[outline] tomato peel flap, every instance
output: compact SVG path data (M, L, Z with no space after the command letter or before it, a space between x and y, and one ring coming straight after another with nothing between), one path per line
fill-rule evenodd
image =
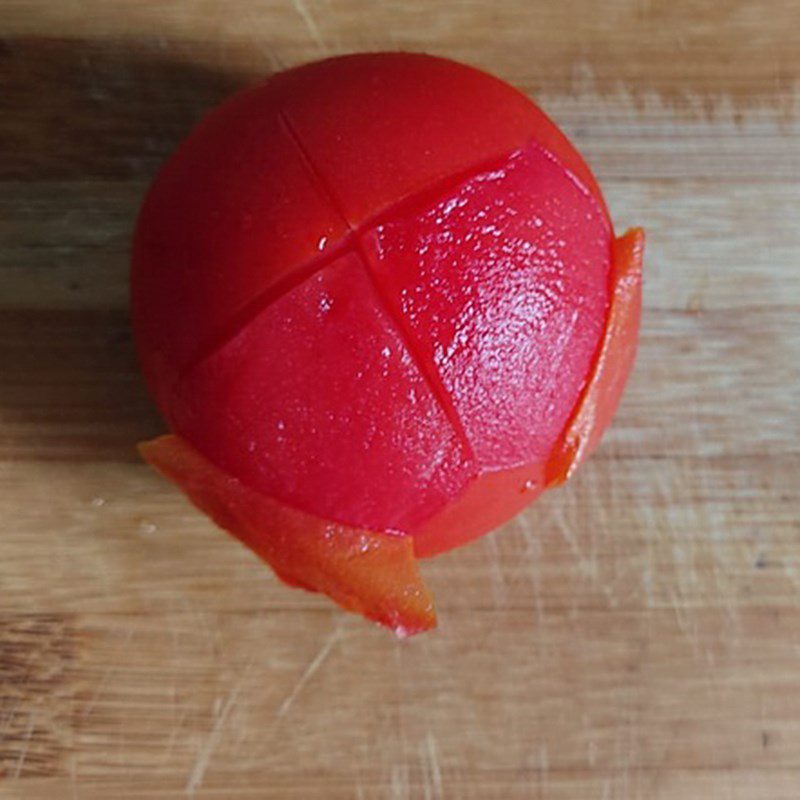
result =
M565 432L548 460L545 475L546 486L558 485L569 479L597 445L616 411L636 354L642 297L642 270L645 236L643 229L634 228L614 240L612 247L611 279L611 296L604 336L586 386Z
M411 537L358 529L327 521L280 503L250 488L218 468L181 437L174 435L165 435L139 445L141 456L159 472L179 487L197 507L267 562L284 582L293 586L324 593L345 609L359 613L404 637L436 627L436 618L432 597L421 579Z

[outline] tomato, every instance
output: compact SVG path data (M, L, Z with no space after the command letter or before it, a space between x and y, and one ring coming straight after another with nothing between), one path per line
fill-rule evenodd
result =
M364 573L336 572L336 581L319 578L321 553L334 561L337 546L352 561L352 530L403 543L403 559L440 553L505 522L546 488L564 478L595 444L613 414L634 356L640 300L641 241L615 240L605 203L589 168L552 122L526 97L492 76L444 59L400 53L338 57L288 71L233 97L202 121L163 168L146 199L137 225L132 266L132 313L139 357L150 390L176 436L144 454L205 509L211 495L216 517L294 583L322 591L386 624L373 595L363 599ZM371 549L370 568L393 597L389 572L399 550ZM307 542L326 531L325 547L292 549L280 526ZM191 470L214 476L198 485ZM243 514L244 498L262 511ZM282 560L274 543L293 553ZM405 631L428 625L397 623Z

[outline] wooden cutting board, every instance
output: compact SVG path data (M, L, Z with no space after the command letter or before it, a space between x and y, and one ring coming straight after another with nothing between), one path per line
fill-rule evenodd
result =
M796 800L800 795L800 157L798 7L795 0L646 0L628 1L424 0L28 0L0 5L0 798L394 799L447 798L570 800ZM245 550L221 533L135 457L134 443L161 430L136 374L126 317L128 246L136 209L156 167L198 116L230 91L277 69L332 53L390 48L431 51L488 68L535 96L575 140L601 179L617 225L647 227L646 303L639 363L612 431L579 476L493 536L423 566L441 614L439 631L403 642L307 593L287 590Z

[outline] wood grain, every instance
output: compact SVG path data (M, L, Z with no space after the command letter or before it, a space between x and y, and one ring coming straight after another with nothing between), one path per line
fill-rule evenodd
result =
M433 799L528 800L796 800L800 787L800 241L800 53L796 45L798 10L792 0L636 0L537 2L310 0L61 0L28 0L0 6L0 797L27 800L58 798ZM486 67L534 95L582 149L600 178L618 227L642 223L648 231L643 332L637 369L611 432L580 475L494 535L422 566L439 604L441 630L402 644L312 595L287 589L137 460L134 443L162 429L137 375L126 317L128 243L141 197L159 164L203 111L236 88L313 57L365 49L428 50Z

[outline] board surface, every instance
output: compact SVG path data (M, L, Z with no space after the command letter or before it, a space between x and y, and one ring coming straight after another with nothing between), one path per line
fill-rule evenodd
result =
M797 800L800 788L800 53L795 39L800 13L794 1L662 0L593 2L290 0L13 0L0 5L0 798L396 799ZM134 443L162 431L134 366L126 309L128 243L139 201L157 166L202 112L234 90L281 68L330 54L381 49L425 50L486 68L530 93L565 130L596 170L618 229L641 223L648 231L642 340L637 367L612 430L576 478L497 533L422 566L439 604L440 630L405 642L332 607L324 598L288 589L137 459Z

